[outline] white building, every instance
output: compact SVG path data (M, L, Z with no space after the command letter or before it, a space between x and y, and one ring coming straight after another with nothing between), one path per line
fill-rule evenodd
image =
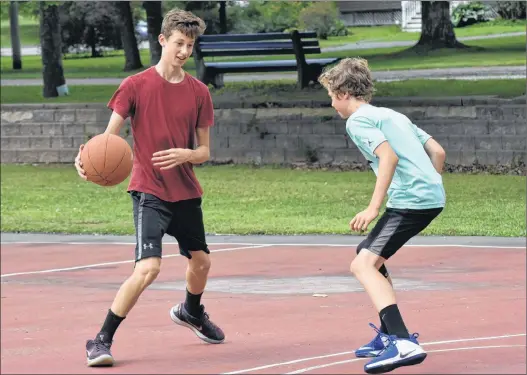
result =
M346 26L366 26L389 25L401 25L402 30L410 32L421 32L421 1L336 1L342 20ZM451 1L450 6L451 12L459 3L467 3L470 1Z

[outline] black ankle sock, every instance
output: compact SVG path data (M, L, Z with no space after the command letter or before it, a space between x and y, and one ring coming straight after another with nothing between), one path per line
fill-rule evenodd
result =
M108 313L100 332L97 336L103 335L104 338L103 341L112 343L113 337L116 331L120 324L126 317L122 317L115 315L109 308Z
M408 338L410 337L407 329L404 323L401 315L398 308L397 304L393 304L386 307L380 311L379 315L387 330L389 335L394 335L400 338Z
M385 265L384 264L378 269L381 274L386 278L390 277L389 276L389 274Z
M201 312L200 306L201 302L201 298L203 293L197 294L196 295L191 293L190 293L187 288L186 294L185 307L189 314L193 315L191 316L199 317L199 316Z
M388 330L383 320L381 319L380 318L381 324L380 329L382 333L387 334L388 334ZM379 315L380 317L380 314Z

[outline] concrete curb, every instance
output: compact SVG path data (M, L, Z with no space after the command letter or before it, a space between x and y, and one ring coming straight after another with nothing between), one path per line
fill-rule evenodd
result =
M293 245L297 244L308 245L334 245L355 246L364 240L365 236L342 235L286 235L282 236L276 235L249 235L245 236L221 234L207 234L207 240L209 244L246 244ZM63 234L29 233L1 233L1 244L16 243L72 243L105 244L110 243L135 244L135 236ZM408 242L409 245L455 246L480 247L514 247L520 250L526 246L526 240L522 237L494 237L472 236L417 236ZM171 237L165 235L163 243L178 243Z

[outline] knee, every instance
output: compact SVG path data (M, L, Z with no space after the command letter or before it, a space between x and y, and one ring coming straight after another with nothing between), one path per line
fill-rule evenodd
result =
M374 264L371 264L371 260L366 257L362 256L358 256L351 262L350 267L350 272L356 276L361 274L365 271L366 271L370 268L374 268Z
M196 256L198 257L194 256L193 257L189 264L191 269L193 273L203 275L207 275L211 267L211 261L209 256L205 253L202 254L204 255Z
M353 275L357 276L356 275L360 274L361 270L362 270L361 263L357 258L353 260L350 265L350 271Z
M149 285L155 280L160 272L160 259L152 257L153 258L147 258L137 262L136 267L134 271L134 276L140 278L144 284Z

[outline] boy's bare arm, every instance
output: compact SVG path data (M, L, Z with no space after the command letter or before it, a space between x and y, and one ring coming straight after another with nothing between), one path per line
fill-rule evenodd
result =
M446 152L439 143L432 138L431 138L424 144L424 148L427 154L430 158L434 167L437 171L437 172L441 174L443 170L445 159L446 161Z
M384 142L377 147L377 148L374 152L379 159L378 175L374 191L370 204L370 206L378 210L381 208L383 202L393 178L399 159L388 142Z
M383 142L375 149L374 153L379 159L379 165L377 178L373 194L369 206L363 211L357 214L350 222L350 229L356 231L365 231L370 223L378 216L378 214L393 178L399 159L391 147L388 142Z
M124 123L125 119L120 115L116 112L112 112L112 114L108 123L105 133L113 134L115 135L119 135L121 129Z

